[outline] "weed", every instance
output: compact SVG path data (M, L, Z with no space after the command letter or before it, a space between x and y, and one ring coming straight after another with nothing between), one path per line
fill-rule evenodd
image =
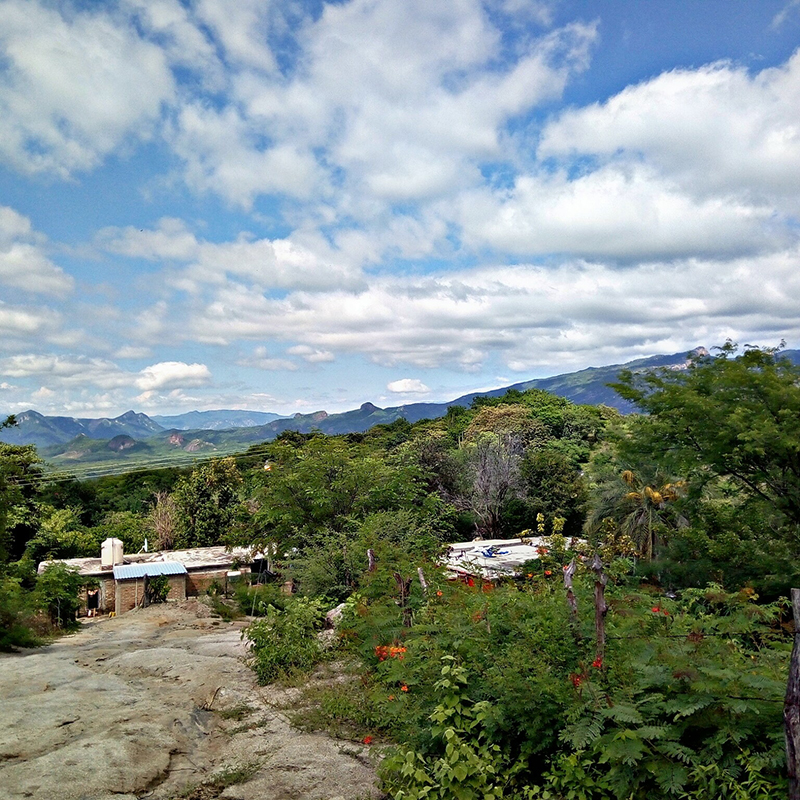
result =
M226 788L246 782L257 773L261 766L260 762L248 762L243 764L226 766L203 781L198 785L188 787L174 800L215 800Z
M227 601L216 595L209 595L213 611L226 621L231 621L242 618L244 616L238 607L231 601Z
M246 704L240 704L229 708L218 710L216 712L220 719L240 721L254 712L254 709L250 706Z

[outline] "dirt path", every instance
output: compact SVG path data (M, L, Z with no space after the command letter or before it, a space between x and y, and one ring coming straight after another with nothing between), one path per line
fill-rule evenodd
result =
M281 713L271 706L243 662L242 623L226 623L212 617L208 608L195 600L180 605L156 606L118 618L88 621L79 632L45 648L0 658L0 784L3 800L146 800L229 798L239 800L285 800L292 798L354 800L374 793L375 776L366 747L294 730Z

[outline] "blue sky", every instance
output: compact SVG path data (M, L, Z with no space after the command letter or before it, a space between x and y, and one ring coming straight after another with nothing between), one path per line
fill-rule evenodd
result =
M467 0L350 0L346 2L175 0L73 1L0 0L0 411L92 416L232 407L289 412L450 399L467 391L731 339L743 343L800 346L800 2L794 0L603 1Z

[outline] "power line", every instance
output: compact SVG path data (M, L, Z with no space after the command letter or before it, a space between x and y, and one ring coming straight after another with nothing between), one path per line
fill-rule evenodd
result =
M269 442L259 445L255 445L248 451L218 451L213 454L204 453L196 456L174 457L166 456L149 460L139 460L113 464L111 469L105 469L102 464L96 465L80 465L75 469L68 472L64 470L49 472L45 469L38 478L24 478L13 482L18 487L31 487L35 485L71 482L140 473L153 470L174 468L179 469L187 467L199 462L221 457L232 458L237 461L253 458L260 458L268 454Z

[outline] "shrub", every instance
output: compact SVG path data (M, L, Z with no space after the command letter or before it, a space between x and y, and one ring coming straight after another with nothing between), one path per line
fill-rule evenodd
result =
M147 605L154 604L158 604L166 602L170 589L169 580L166 575L147 576L145 595Z
M488 737L485 724L491 713L491 706L487 701L475 702L466 697L467 673L451 656L442 658L441 678L434 686L440 700L430 717L433 739L439 750L435 755L424 754L402 746L382 763L383 786L395 800L452 800L497 800L511 796L515 780L526 764L513 759Z
M20 580L7 576L0 578L0 651L4 651L19 647L30 647L35 645L39 642L30 627L32 612L29 595L20 587Z
M50 562L45 566L44 570L37 580L34 592L34 600L36 607L48 613L52 622L56 627L66 629L77 626L76 613L80 605L78 594L83 584L83 580L75 569L58 562Z
M283 611L273 606L268 607L264 618L255 621L242 633L250 643L252 655L252 665L260 683L265 684L273 681L289 670L309 670L321 660L322 652L316 633L323 625L325 613L323 604L319 601L300 597L292 600Z
M271 606L282 611L291 600L282 590L281 586L277 583L249 585L243 582L235 587L235 599L241 613L247 616L265 616Z

